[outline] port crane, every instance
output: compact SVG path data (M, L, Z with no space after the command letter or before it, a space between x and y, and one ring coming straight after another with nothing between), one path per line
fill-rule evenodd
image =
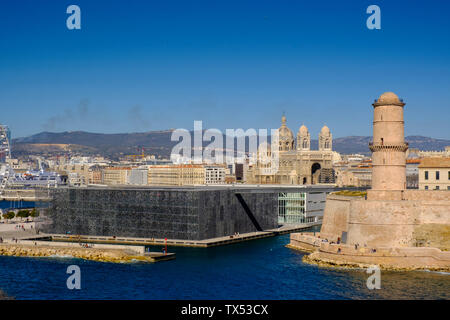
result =
M134 162L135 161L137 157L138 158L144 159L145 157L145 149L144 147L140 148L138 146L137 150L138 152L141 151L141 154L135 155L129 155L126 157L133 158Z
M1 176L0 187L0 196L8 184L10 178L14 173L11 168L9 162L11 158L10 136L10 132L8 127L4 125L0 125L0 166L1 164L0 171Z

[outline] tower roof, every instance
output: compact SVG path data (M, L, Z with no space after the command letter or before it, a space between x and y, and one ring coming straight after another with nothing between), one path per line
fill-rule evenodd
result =
M325 124L322 128L320 133L323 135L328 135L330 134L330 130Z
M403 100L398 97L395 93L391 92L385 92L377 99L373 105L374 106L391 105L395 105L404 106Z
M303 136L303 135L307 135L308 134L308 130L306 126L304 125L302 125L299 129L299 134Z

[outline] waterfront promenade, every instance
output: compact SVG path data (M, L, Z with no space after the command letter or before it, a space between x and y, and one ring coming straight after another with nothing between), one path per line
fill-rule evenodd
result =
M35 222L24 223L4 224L0 225L0 255L13 256L43 257L56 256L68 256L103 262L130 262L135 261L156 262L175 259L175 254L171 253L151 252L146 251L146 246L176 246L205 248L232 244L275 236L304 230L320 224L316 222L283 226L279 228L262 231L195 241L187 240L144 238L91 236L60 234L47 234L38 232L39 223Z
M164 245L188 247L194 247L205 248L231 244L280 235L293 232L297 232L305 230L315 226L319 226L321 222L313 222L309 223L286 225L278 228L262 231L252 232L202 240L186 240L174 239L152 238L119 237L109 236L95 236L79 235L57 234L41 234L41 236L51 237L53 241L79 242L80 241L92 243L122 244L153 245L160 246Z
M89 260L104 262L122 263L138 261L143 262L157 262L175 259L175 254L171 253L155 252L146 252L145 246L139 245L97 244L87 243L79 241L78 243L72 242L57 242L53 241L51 236L41 234L36 231L36 222L28 223L0 224L0 255L9 256L42 257L50 257L54 256L79 258Z

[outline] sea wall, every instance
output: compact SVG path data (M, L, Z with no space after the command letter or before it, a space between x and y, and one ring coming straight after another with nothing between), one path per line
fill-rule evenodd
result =
M450 227L450 200L444 201L429 200L425 201L383 201L379 200L371 201L352 201L348 225L348 234L347 243L371 246L402 247L413 247L425 245L421 242L419 243L416 230L420 230L424 226L428 226L437 232L445 232L446 228ZM443 249L449 249L445 243L438 243L435 241L434 246Z
M367 200L363 198L328 195L322 227L320 234L331 241L336 241L338 237L344 239L343 234L346 233L346 243L364 245L375 247L417 247L426 246L439 248L445 250L450 250L450 198L444 198L447 193L419 192L407 192L406 194L412 200Z
M442 251L436 248L386 248L380 247L373 251L372 248L359 247L356 249L352 246L348 246L340 244L321 243L320 248L305 258L305 261L327 266L356 267L366 268L371 265L378 265L381 269L402 270L415 270L419 269L448 271L450 268L450 252Z
M73 247L66 244L60 246L47 244L47 245L26 243L0 243L0 255L9 256L36 257L46 257L57 256L64 257L64 256L103 262L111 262L115 263L130 262L134 260L139 260L151 262L150 258L143 255L140 255L134 252L132 253L126 251L126 249L106 249L105 247L101 248L83 248L78 245Z
M321 243L321 239L319 237L312 234L306 233L292 233L290 236L290 242L287 246L287 247L307 252L313 252L319 248Z
M64 248L72 248L79 249L83 246L78 243L65 242L30 240L18 240L14 242L9 240L8 243L13 244L18 244L28 246L41 247ZM99 244L97 243L93 244L89 244L89 249L108 250L120 250L132 255L144 255L145 251L145 246L120 245L108 244Z

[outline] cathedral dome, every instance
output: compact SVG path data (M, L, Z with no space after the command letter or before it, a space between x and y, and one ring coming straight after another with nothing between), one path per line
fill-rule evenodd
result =
M288 127L284 126L283 128L283 126L278 129L279 133L279 139L282 140L293 140L293 134L291 130Z
M282 124L280 128L278 130L279 136L279 140L282 141L292 141L294 138L292 131L286 126L286 118L284 115L282 118Z

